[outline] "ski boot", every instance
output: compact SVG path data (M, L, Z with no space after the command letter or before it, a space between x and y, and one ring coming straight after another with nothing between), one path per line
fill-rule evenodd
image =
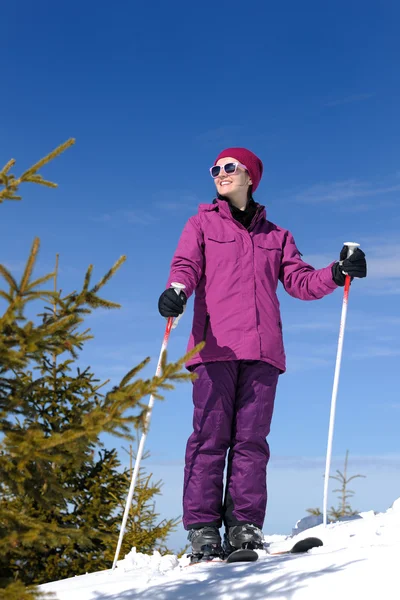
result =
M219 531L217 527L210 526L206 526L199 529L193 529L189 530L188 538L192 545L192 551L189 555L191 564L203 561L210 561L216 558L223 559L223 551L221 543L221 539Z
M263 535L261 530L257 527L251 524L245 524L229 527L225 533L224 537L223 548L225 556L229 556L233 552L240 549L247 549L252 550L263 549Z

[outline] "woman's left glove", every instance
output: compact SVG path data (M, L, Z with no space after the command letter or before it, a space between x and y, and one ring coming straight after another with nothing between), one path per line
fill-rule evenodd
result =
M351 256L347 258L348 247L344 245L340 253L340 262L336 262L332 267L332 276L335 283L339 286L344 286L346 274L347 274L352 278L364 278L367 274L367 266L365 254L360 248L356 248Z

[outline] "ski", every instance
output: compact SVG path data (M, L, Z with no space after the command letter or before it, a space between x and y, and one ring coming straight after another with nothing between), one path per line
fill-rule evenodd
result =
M299 554L306 553L310 550L317 547L323 546L322 540L316 537L307 537L296 542L291 546L287 548L287 541L283 544L278 542L273 544L265 549L267 556L279 556L289 554ZM192 562L186 566L191 566L196 564L213 563L225 563L230 564L240 562L254 562L258 560L259 556L257 551L250 549L236 549L224 559L220 557L211 557L208 559L202 559Z
M293 545L289 548L282 548L282 544L278 543L272 545L266 548L267 553L270 555L275 555L304 553L308 552L310 549L318 547L323 546L322 540L316 537L308 537L298 541ZM278 549L280 547L283 549Z
M258 560L258 555L256 551L251 549L238 549L229 554L225 561L226 563L247 562L253 562Z
M277 551L272 551L266 550L269 556L275 556L287 554L297 554L306 553L313 548L319 547L323 545L323 541L318 538L314 537L309 537L298 541L288 549ZM258 560L259 556L255 550L245 549L239 549L229 554L225 561L226 563L243 562L253 562Z

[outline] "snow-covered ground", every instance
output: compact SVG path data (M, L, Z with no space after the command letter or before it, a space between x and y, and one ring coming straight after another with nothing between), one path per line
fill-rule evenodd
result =
M115 570L104 571L46 584L41 586L42 591L55 592L57 600L135 600L141 598L148 600L264 600L268 599L303 600L400 600L400 498L386 512L375 515L373 511L361 514L362 518L323 526L319 525L297 535L295 540L314 535L323 540L325 546L311 550L307 555L291 555L269 556L262 550L256 563L226 564L219 562L188 566L187 557L178 560L174 555L161 556L157 553L151 556L138 554L133 550L123 559L119 561ZM287 536L267 536L264 541L271 543L283 543Z

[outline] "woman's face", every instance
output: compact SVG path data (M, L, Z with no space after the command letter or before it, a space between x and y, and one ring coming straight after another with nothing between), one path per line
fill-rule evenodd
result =
M245 171L242 167L238 166L236 172L232 174L226 174L222 168L220 174L214 179L217 190L222 196L233 197L241 196L246 197L248 188L252 183L251 179L247 171ZM238 160L233 157L225 157L218 160L216 164L222 166L228 163L239 162Z

